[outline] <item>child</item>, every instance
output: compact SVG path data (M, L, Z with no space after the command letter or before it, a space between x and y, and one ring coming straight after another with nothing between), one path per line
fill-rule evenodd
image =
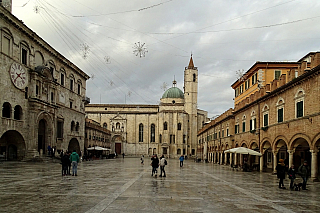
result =
M296 178L296 172L293 164L288 171L288 175L290 180L291 180L290 185L290 189L293 190L294 188L294 181Z

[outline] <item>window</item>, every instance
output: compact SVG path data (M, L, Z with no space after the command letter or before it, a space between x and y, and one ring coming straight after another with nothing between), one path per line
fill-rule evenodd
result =
M247 80L245 83L245 90L247 90L250 86L250 80Z
M268 114L267 113L263 115L263 121L264 127L268 126Z
M296 117L299 118L299 117L303 117L303 101L299 101L301 102L297 102L296 105Z
M21 50L21 63L25 65L27 65L27 60L28 52L26 48L22 47Z
M79 123L78 121L76 124L75 130L78 132L80 128Z
M39 87L40 86L36 85L36 96L40 95L39 94Z
M70 79L70 90L73 91L73 86L74 82L73 79Z
M252 118L250 121L250 130L255 130L256 128L256 118Z
M71 101L70 101L70 106L71 110L73 106L73 102Z
M186 139L187 139L185 134L184 136L183 134L183 143L185 144L186 143Z
M177 149L177 155L181 155L181 149Z
M281 74L281 70L275 70L275 79L278 80L280 79Z
M107 123L105 123L107 122L103 123L103 127L107 129Z
M235 134L238 134L239 132L239 124L236 124L235 127Z
M226 129L226 133L228 137L229 135L229 129Z
M82 85L78 84L78 88L77 92L80 96L81 90L81 86Z
M244 84L240 85L240 94L244 93L243 92L243 85Z
M160 133L159 138L159 143L162 143L162 135Z
M298 70L295 70L295 78L299 77L298 76Z
M196 82L196 74L194 72L193 77L193 82Z
M220 131L218 132L219 138L221 138L221 136Z
M65 77L64 73L61 73L60 77L60 81L62 82L60 82L63 87L64 85Z
M120 129L120 123L118 121L116 124L116 129Z
M9 118L11 118L11 107L10 103L6 102L3 104L2 111L2 117Z
M150 136L151 140L150 142L155 142L155 125L153 124L151 124L151 138Z
M295 106L296 118L303 117L304 115L304 99L305 93L303 89L299 89L296 94L295 97Z
M51 102L54 102L54 94L55 93L51 92Z
M8 38L10 37L4 36L2 38L2 52L7 55L10 55L10 40L12 39Z
M181 123L178 123L178 130L181 130Z
M247 123L243 122L242 123L242 132L245 132L246 126L245 124Z
M143 124L141 124L143 123L139 124L139 142L143 142Z
M278 111L278 123L283 122L283 108L279 108Z
M167 122L164 122L164 126L163 129L166 130L167 130Z
M254 85L256 81L255 79L255 75L253 75L252 78L252 85Z
M35 63L35 67L40 66L44 64L43 62L44 60L42 54L38 51L35 52L35 58L34 56L35 60L34 58L35 62L34 60Z
M17 120L21 120L22 116L22 110L21 106L18 105L14 107L14 113L13 118Z
M74 131L75 129L75 122L73 120L71 123L71 131Z
M222 137L224 137L224 130L222 130Z
M63 138L63 121L58 120L57 123L57 138Z

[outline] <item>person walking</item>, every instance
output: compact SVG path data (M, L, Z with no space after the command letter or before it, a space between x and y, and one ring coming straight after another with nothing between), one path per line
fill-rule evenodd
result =
M289 169L288 172L288 176L291 181L290 182L290 189L293 190L294 188L294 181L296 178L296 172L293 164Z
M144 165L144 155L142 155L140 161L141 159L141 164Z
M67 169L67 170L68 173L66 174L71 175L70 171L71 169L71 161L69 160L68 164ZM71 154L70 151L66 151L67 154L69 159L70 159Z
M160 173L159 177L166 177L165 168L164 170L165 166L166 164L167 166L167 162L163 154L160 158ZM163 172L163 176L162 174Z
M50 143L47 148L48 152L48 156L51 156L51 153L52 149Z
M122 153L123 158L124 160L125 153Z
M280 159L278 165L276 167L277 174L277 178L279 178L279 188L282 189L287 189L284 186L283 180L285 179L286 169L286 165L285 167L284 160L282 159Z
M79 162L79 155L75 152L77 151L73 150L72 154L71 154L69 159L70 159L71 164L72 162L72 176L77 176L77 166Z
M180 167L183 167L184 156L182 154L179 158L180 162Z
M153 175L154 173L156 178L157 176L157 169L159 166L159 160L156 154L151 158L152 163L151 161L152 171L152 177Z
M307 190L306 187L308 178L310 175L310 169L308 165L308 162L307 161L303 161L305 162L298 168L298 172L300 176L301 176L303 180L302 187L303 190Z
M68 166L70 162L70 160L67 152L65 152L61 159L62 167L62 176L66 176L68 173Z

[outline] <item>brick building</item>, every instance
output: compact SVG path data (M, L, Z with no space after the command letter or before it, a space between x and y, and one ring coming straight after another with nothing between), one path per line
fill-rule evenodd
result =
M320 139L320 113L319 102L320 97L319 92L320 74L320 52L312 52L301 58L298 62L292 63L286 62L282 65L277 64L277 68L272 68L263 73L282 70L281 66L285 65L286 68L281 73L281 75L271 81L265 81L259 88L241 97L242 101L236 101L234 109L229 110L211 122L198 132L198 150L203 150L202 158L222 164L243 164L244 156L239 154L230 154L224 153L225 150L236 147L246 147L257 151L263 154L261 158L250 156L248 160L251 165L257 165L261 171L265 169L274 172L279 159L284 159L289 166L293 164L297 167L307 160L311 168L311 175L314 180L318 177L320 161L319 153ZM227 123L235 128L229 134L219 137L219 131L222 132L222 127L225 128ZM247 80L240 79L232 85L235 90L245 83ZM247 74L251 73L251 69L246 73ZM236 97L239 94L235 92ZM287 67L288 63L291 67ZM214 136L217 132L218 136Z
M84 147L85 151L86 149L91 147L98 146L105 148L111 148L111 131L107 129L107 126L101 126L100 123L97 122L91 119L86 118L85 121L85 138Z

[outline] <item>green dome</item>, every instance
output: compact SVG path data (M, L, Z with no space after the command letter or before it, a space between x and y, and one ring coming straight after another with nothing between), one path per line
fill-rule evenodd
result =
M184 94L179 88L175 87L172 87L167 90L165 92L162 97L163 98L179 98L184 99Z

